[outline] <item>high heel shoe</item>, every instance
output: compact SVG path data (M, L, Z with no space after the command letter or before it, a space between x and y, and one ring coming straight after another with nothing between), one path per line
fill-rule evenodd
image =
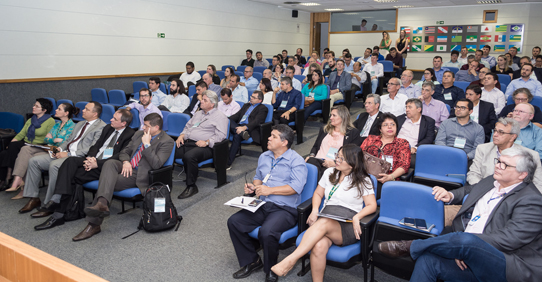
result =
M15 196L10 199L15 200L24 198L23 194L24 190L25 189L20 189L22 190Z
M24 187L24 182L22 183L17 186L13 188L13 187L6 190L4 191L9 192L15 192L19 190L19 189Z

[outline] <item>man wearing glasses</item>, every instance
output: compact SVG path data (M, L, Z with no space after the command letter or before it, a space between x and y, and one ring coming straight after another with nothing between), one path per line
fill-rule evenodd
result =
M162 117L161 111L158 107L151 103L151 94L150 90L146 88L142 88L139 92L140 96L139 103L135 102L131 103L132 104L127 105L126 109L130 110L133 108L139 111L140 129L143 129L144 125L144 119L148 114L153 113L157 113Z
M534 116L534 107L530 104L527 103L517 104L513 112L513 117L519 124L521 130L519 135L516 141L516 143L521 145L527 148L537 151L542 159L542 128L535 125L531 122Z
M418 86L412 83L413 77L414 76L412 71L410 70L406 70L402 73L401 78L401 82L402 84L398 92L398 93L406 95L409 98L419 98L421 95L421 88Z
M533 96L530 91L526 88L519 88L514 91L512 95L514 104L506 105L502 110L498 117L508 117L513 118L513 111L516 105L522 103L529 103L533 100ZM535 110L534 113L534 117L532 121L533 123L538 124L542 123L542 112L538 106L533 106Z
M435 142L436 145L440 145L458 148L465 151L469 160L473 160L475 156L475 150L478 145L483 144L485 139L484 128L480 125L472 120L470 117L473 111L473 102L464 98L457 101L455 108L455 113L456 117L445 120L441 123Z
M537 166L534 176L533 182L538 189L542 191L542 167L538 152L535 151L514 143L520 132L520 127L518 122L512 118L500 118L495 125L492 135L492 141L489 143L482 144L477 147L475 157L471 166L467 174L467 182L471 185L476 184L486 177L493 175L495 168L493 161L496 158L500 157L503 151L509 148L517 148L525 150L531 154Z
M239 84L246 87L249 94L256 90L259 84L259 83L257 79L253 77L253 68L249 66L245 68L244 73L244 77L241 77L240 82Z
M449 204L463 204L453 221L451 228L452 233L424 240L406 241L390 241L380 243L378 247L381 252L390 257L411 256L416 262L411 281L436 281L440 279L446 281L533 281L542 276L542 257L539 251L542 247L542 196L533 182L536 164L531 154L518 148L510 148L503 151L500 157L494 159L494 174L483 179L476 186L469 185L449 192L438 186L433 188L434 199Z
M478 76L479 80L478 80L471 82L469 86L473 85L477 85L481 87L482 88L484 87L485 77L486 74L491 73L490 69L484 67L479 70ZM501 89L501 85L500 82L497 81L495 87L499 89L499 90Z
M405 114L405 104L408 99L407 95L401 94L397 94L401 86L401 81L397 78L391 78L387 84L387 88L389 93L390 94L381 96L380 112L384 113L388 112L396 116L396 117L400 115Z

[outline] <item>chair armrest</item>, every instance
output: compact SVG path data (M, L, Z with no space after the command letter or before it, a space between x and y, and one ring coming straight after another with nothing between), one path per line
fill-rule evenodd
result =
M162 167L161 168L154 170L149 170L148 174L149 176L149 184L151 184L155 182L161 182L165 184L170 185L169 186L171 190L173 186L172 181L172 177L173 165Z
M366 216L360 220L360 225L363 227L367 226L367 227L372 225L375 223L379 216L379 213L380 207L377 207L377 210L372 214Z
M273 123L271 122L266 123L260 124L260 145L262 149L262 153L263 152L267 151L267 141L271 134Z
M308 229L308 226L306 222L308 218L308 217L312 211L312 196L311 198L302 203L297 207L298 215L298 235L307 229Z
M410 182L414 172L414 169L413 168L409 168L407 172L404 174L400 176L400 180L403 181L405 181Z
M345 106L346 106L349 110L353 102L354 96L354 91L350 90L348 90L344 95Z
M215 169L217 176L217 187L221 187L223 185L227 183L227 176L226 172L228 156L229 152L229 141L227 138L222 141L214 144L213 149L213 161Z
M330 103L331 99L329 98L325 98L327 99L322 100L322 113L323 123L326 124L329 118L330 112Z
M295 125L297 137L297 144L299 144L303 143L303 131L305 123L304 115L305 109L300 109L295 112Z

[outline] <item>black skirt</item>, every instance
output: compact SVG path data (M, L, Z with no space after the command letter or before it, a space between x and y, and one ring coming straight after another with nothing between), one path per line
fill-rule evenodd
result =
M343 240L343 242L341 246L345 246L353 244L359 241L356 239L353 227L353 223L349 222L344 222L338 221L341 228L341 232ZM328 205L320 212L326 214L335 215L348 218L352 218L358 213L348 208L336 205Z

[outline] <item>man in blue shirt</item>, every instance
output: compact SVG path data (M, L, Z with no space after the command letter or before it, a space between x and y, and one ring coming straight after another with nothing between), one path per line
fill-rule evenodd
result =
M281 90L272 100L272 104L275 111L273 115L274 124L287 124L290 122L294 121L294 117L292 114L302 106L303 100L303 96L300 91L294 89L292 85L292 81L290 77L283 77L281 80Z
M531 74L534 70L534 66L529 63L525 63L521 68L521 77L511 81L506 90L505 96L508 98L516 89L523 88L527 88L531 92L533 96L542 96L542 84L538 80L531 78Z
M443 76L444 72L449 71L449 69L447 68L441 68L442 64L442 57L440 56L435 56L433 60L433 69L435 73L435 76L438 82L441 83L442 83ZM422 81L425 81L425 77L423 75L422 77Z
M243 139L247 140L252 137L253 142L260 144L262 142L260 134L260 124L264 123L268 113L268 108L264 105L262 103L264 95L262 91L258 90L251 95L250 103L246 103L238 112L229 117L230 123L230 134L233 135L229 158L227 164L227 168L230 169ZM264 143L267 140L263 140Z
M521 129L520 133L515 142L515 143L527 148L537 151L542 159L542 129L535 125L531 121L534 116L534 108L531 104L527 103L521 103L517 104L513 112L513 117L519 124Z
M250 93L254 92L257 88L259 84L259 81L255 78L253 76L253 68L249 66L247 67L246 67L244 71L244 75L241 79L239 84L246 87L248 92L249 93Z
M464 91L460 88L453 85L455 80L455 76L453 72L449 71L445 71L441 78L442 84L436 85L433 97L434 99L439 100L450 106L452 109L460 99L464 99L465 95Z
M152 98L151 100L153 105L157 107L161 105L164 101L167 96L167 95L162 92L159 88L161 83L161 81L159 77L151 77L149 80L149 87L152 92Z
M270 269L278 261L279 240L282 233L296 225L297 213L297 207L301 202L301 193L307 180L307 168L302 156L290 149L294 139L294 132L286 125L278 125L274 127L268 142L268 150L260 155L253 183L245 185L244 194L254 194L266 203L253 213L246 210L242 210L231 216L227 222L230 235L241 269L233 274L233 278L238 279L247 277L253 272L263 267L266 274L266 281L277 281L278 277ZM248 234L261 225L258 236L259 241L263 249L264 258L262 262L251 239Z

